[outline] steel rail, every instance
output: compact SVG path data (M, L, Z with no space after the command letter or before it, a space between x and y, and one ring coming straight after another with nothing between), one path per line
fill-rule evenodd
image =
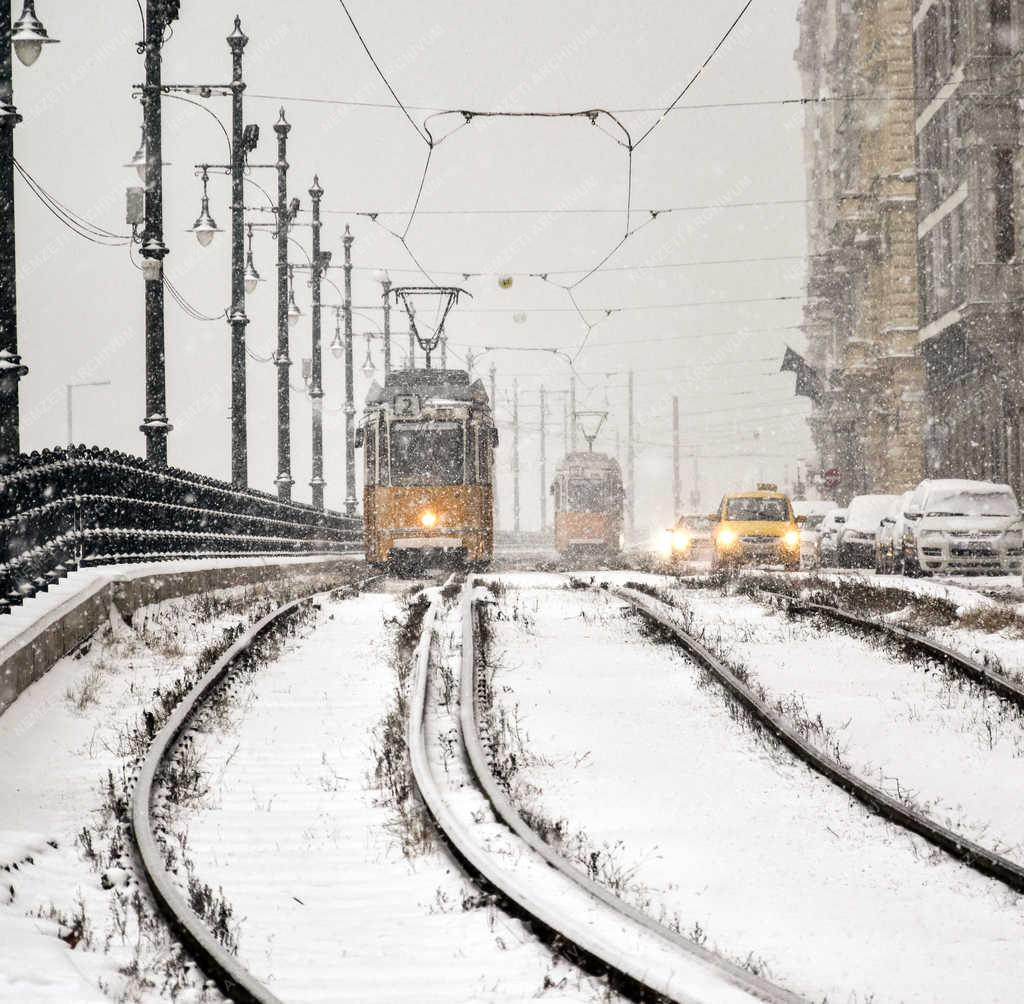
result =
M708 1003L730 998L785 1004L797 1004L805 999L777 987L672 932L587 877L539 838L508 800L490 769L478 729L479 707L476 606L473 600L474 581L469 579L462 592L462 655L459 717L464 746L478 789L501 821L550 867L579 887L601 911L638 926L672 957L671 964L662 968L600 933L565 907L559 909L537 897L522 879L505 869L488 851L484 850L450 808L435 777L427 751L424 724L430 669L431 644L437 622L438 603L428 609L416 655L410 698L408 742L414 778L427 809L458 858L476 879L496 891L519 913L544 930L644 1000L667 1000L685 1004Z
M901 626L865 617L831 605L792 599L781 594L769 594L790 600L785 609L792 614L818 614L838 620L863 630L886 634L927 656L934 658L946 664L950 669L991 690L1019 708L1024 709L1024 686L995 672L967 656L944 644Z
M195 715L233 669L237 659L272 628L290 619L317 596L348 590L356 593L382 576L378 575L330 590L323 590L287 603L249 627L220 657L175 709L151 745L135 785L132 797L132 831L147 883L160 909L171 928L187 947L206 975L215 982L228 999L238 1004L282 1004L279 998L253 976L216 939L205 923L190 908L186 898L164 866L164 856L154 835L151 809L156 779L164 762Z
M713 674L724 687L784 746L815 771L862 803L873 813L918 835L975 870L1002 882L1017 892L1024 892L1024 867L997 853L925 817L841 766L802 737L784 718L773 711L719 659L659 608L665 604L635 590L624 587L608 587L611 593L672 634L690 657Z

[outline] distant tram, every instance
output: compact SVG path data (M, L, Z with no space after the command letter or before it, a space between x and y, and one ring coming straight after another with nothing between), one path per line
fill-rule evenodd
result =
M558 464L550 491L554 497L556 549L563 555L601 554L608 555L618 554L622 548L624 494L620 465L613 457L594 452L570 453Z
M382 388L376 383L370 391L355 443L364 450L364 540L367 563L401 571L439 564L484 568L491 560L493 548L493 460L498 438L486 390L479 379L472 382L465 370L392 370Z

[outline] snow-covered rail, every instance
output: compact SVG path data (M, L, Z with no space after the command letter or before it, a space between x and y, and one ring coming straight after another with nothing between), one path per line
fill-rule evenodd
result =
M599 971L606 972L622 991L638 999L689 1002L763 1001L793 1004L803 999L723 959L661 925L579 871L534 832L507 798L490 769L478 726L481 681L477 673L477 615L472 578L463 588L461 600L461 668L459 682L459 716L462 750L474 788L474 804L485 807L507 831L503 832L505 854L495 854L481 837L481 808L467 810L465 792L448 786L447 769L433 762L426 725L435 639L444 602L439 598L428 611L417 651L410 698L408 741L413 773L425 805L450 846L477 881L496 892L516 912Z
M214 980L225 995L236 1004L281 1004L280 999L249 973L215 937L205 923L193 912L180 888L165 867L163 852L155 835L152 809L157 778L191 721L231 673L238 659L261 638L288 622L313 600L313 595L295 600L275 610L250 627L222 655L175 710L154 740L143 764L132 796L132 831L144 873L155 900L172 928L210 979ZM338 590L357 592L381 576L374 576Z
M1009 678L992 671L987 667L950 647L918 633L894 624L869 618L831 605L802 601L795 601L780 595L779 599L787 603L786 608L791 614L813 614L841 622L864 631L887 635L919 653L942 663L955 673L985 687L1016 706L1024 710L1024 686Z
M1024 891L1024 867L1005 857L933 821L841 766L797 732L786 720L771 709L725 664L683 628L667 611L664 603L634 589L626 587L609 587L614 594L675 637L687 654L711 672L744 707L781 743L814 770L857 799L872 812L917 834L977 871L999 880L1018 892ZM987 685L996 680L1013 689L1012 682L995 676L983 668L942 647L917 636L911 636L915 644L932 646L934 655L959 661L964 672L970 667L974 674L983 673ZM851 624L856 616L836 610Z

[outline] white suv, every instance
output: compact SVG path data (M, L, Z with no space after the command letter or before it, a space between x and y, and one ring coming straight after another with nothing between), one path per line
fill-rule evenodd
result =
M913 493L905 510L902 547L905 570L909 575L939 572L956 573L1021 574L1023 556L1021 511L1014 493L1008 485L977 481L940 479L923 481Z

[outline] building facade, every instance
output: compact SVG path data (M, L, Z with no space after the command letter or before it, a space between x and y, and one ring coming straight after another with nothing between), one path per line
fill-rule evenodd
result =
M924 363L919 347L917 234L919 219L915 165L915 123L912 0L804 0L800 12L800 42L797 54L806 99L805 142L808 182L809 272L804 322L808 345L807 358L824 380L824 392L815 404L811 422L821 466L839 471L839 499L866 492L899 492L914 486L924 473Z
M1022 174L1022 58L1019 42L1024 25L1024 0L914 0L915 128L919 189L917 236L920 277L920 343L925 362L927 384L926 453L928 473L935 476L955 476L1008 481L1020 495L1024 485L1022 456L1024 268L1020 263L1022 214L1018 189Z

